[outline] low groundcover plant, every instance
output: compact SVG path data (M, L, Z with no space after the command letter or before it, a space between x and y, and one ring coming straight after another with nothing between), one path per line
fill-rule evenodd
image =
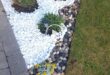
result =
M39 28L41 33L49 34L47 33L52 34L52 30L57 31L55 32L60 32L61 30L60 26L62 25L60 24L64 22L63 18L58 15L52 14L53 13L48 13L47 15L46 13L44 17L43 17L38 25L38 29Z

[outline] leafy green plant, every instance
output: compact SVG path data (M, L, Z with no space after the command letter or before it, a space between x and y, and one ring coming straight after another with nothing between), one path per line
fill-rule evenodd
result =
M44 17L43 17L38 25L38 27L42 33L44 33L48 32L48 29L51 29L57 32L58 32L62 29L60 27L61 23L65 22L64 21L63 18L57 15L50 13L47 14L46 13Z

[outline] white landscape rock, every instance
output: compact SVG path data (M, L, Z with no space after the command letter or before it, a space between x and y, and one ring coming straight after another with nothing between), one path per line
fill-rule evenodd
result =
M59 38L63 38L64 35L67 30L67 29L63 24L61 27L61 32L57 33L53 33L51 36L43 34L40 32L37 25L38 23L44 15L44 14L49 13L59 14L58 13L58 9L62 8L66 5L68 5L74 2L74 0L59 1L49 0L37 0L38 4L39 4L39 8L37 9L32 13L20 13L16 12L12 6L11 7L12 1L13 0L1 0L5 9L5 10L7 14L7 16L11 25L18 43L20 48L21 52L22 53L25 60L26 64L28 68L32 67L35 64L40 63L49 57L50 53L55 45L56 39Z

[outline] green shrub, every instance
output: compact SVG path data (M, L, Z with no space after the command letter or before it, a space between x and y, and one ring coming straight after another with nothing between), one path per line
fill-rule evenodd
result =
M49 13L47 15L46 13L44 17L43 17L38 25L38 27L42 33L45 33L46 32L46 28L45 24L47 24L47 28L50 29L51 29L58 32L61 30L60 27L61 23L65 22L64 21L62 18L61 16L60 18L60 16Z
M13 0L15 4L16 3L18 5L22 7L26 7L33 6L36 4L36 0Z

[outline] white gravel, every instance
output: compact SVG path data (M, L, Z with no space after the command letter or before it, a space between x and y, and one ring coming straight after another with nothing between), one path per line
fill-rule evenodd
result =
M67 29L63 24L62 27L61 26L62 30L60 33L54 33L50 36L42 34L41 33L37 27L37 24L41 19L44 15L46 13L51 13L58 14L58 9L59 9L74 2L74 0L61 1L47 0L37 0L38 4L39 4L39 8L32 13L19 13L14 10L15 9L11 7L12 1L13 0L1 0L2 2L8 17L9 21L12 26L12 28L14 32L16 38L20 48L21 52L22 53L25 60L26 64L28 68L32 67L35 64L40 63L49 57L50 53L55 45L56 39L59 38L63 38L64 35L67 30Z

